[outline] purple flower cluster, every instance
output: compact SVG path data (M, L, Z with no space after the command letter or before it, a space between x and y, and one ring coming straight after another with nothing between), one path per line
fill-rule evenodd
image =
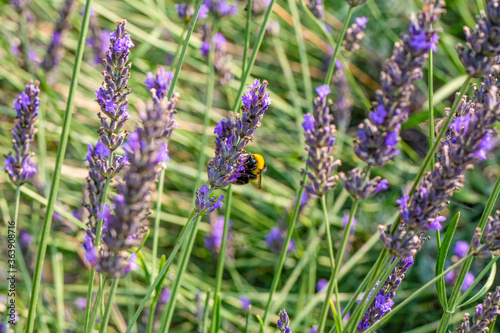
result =
M157 98L155 89L151 89L152 103L148 103L144 111L140 109L139 113L143 126L130 134L128 139L124 146L130 164L117 188L117 195L114 199L112 206L114 213L106 217L106 223L103 229L102 244L94 264L98 272L107 274L111 278L121 277L127 274L131 266L128 250L141 244L144 236L147 231L147 217L150 213L151 192L154 188L157 177L163 166L169 160L167 140L175 127L173 120L175 104L178 100L178 94L174 94L173 98L169 101Z
M462 241L458 241L455 245L454 250L454 254L455 254L452 258L452 262L455 263L460 259L466 256L469 250L469 243ZM457 278L462 266L459 266L445 275L445 282L446 282L452 285L456 284ZM460 290L464 292L471 286L475 279L475 276L469 271L466 275Z
M307 4L308 8L315 17L323 21L325 20L324 5L323 0L309 0Z
M412 18L410 29L410 35L401 35L402 43L396 43L391 57L387 60L381 73L382 89L377 92L376 100L373 105L369 118L359 125L358 136L354 143L354 149L357 156L368 164L374 166L382 166L395 157L400 151L395 147L399 140L400 125L408 119L410 95L414 89L414 82L422 77L422 65L428 57L429 49L435 49L439 38L437 31L433 26L444 12L444 1L429 0L422 11L418 13L417 17Z
M390 312L394 303L393 299L397 290L405 276L408 269L414 262L412 257L408 257L406 258L402 258L393 270L383 285L379 292L363 317L357 327L357 332L363 332L383 317L388 312ZM374 288L368 297L368 300L375 289Z
M327 100L327 96L330 92L330 88L326 85L315 88L319 96L314 99L314 107L313 114L305 114L303 124L306 146L308 157L306 164L309 170L307 174L309 181L303 185L309 194L313 194L318 196L322 196L336 186L335 180L339 177L333 176L334 168L341 164L340 160L334 160L332 155L336 129L332 122L333 118L330 112L332 102Z
M6 171L11 181L15 184L19 186L30 180L37 171L35 164L32 160L33 154L29 149L32 141L37 130L34 125L39 112L40 101L39 96L40 92L38 80L34 84L31 80L25 87L25 91L20 93L14 101L14 109L17 114L14 126L11 128L12 140L14 151L3 156L6 158L4 167L2 170Z
M497 72L499 68L495 57L500 55L500 2L497 0L486 0L486 13L482 12L473 31L468 27L464 27L464 31L466 36L466 45L457 45L459 55L467 73L473 77L480 77Z
M232 56L228 54L226 48L227 42L225 38L221 33L217 33L213 38L214 46L214 70L218 77L218 82L223 86L227 85L234 77L231 71L230 66L230 61L232 58Z
M221 18L226 16L230 16L234 15L238 13L238 9L237 4L231 5L225 0L205 0L204 3L208 8L211 13L217 18Z
M473 326L470 326L470 320L469 322L470 315L467 313L464 314L464 319L456 331L458 333L482 333L489 332L489 327L491 323L495 321L497 316L499 312L500 294L500 287L497 286L494 294L488 293L485 299L482 304L477 305L473 317L472 322Z
M379 192L388 188L388 179L383 179L379 176L369 179L365 175L358 167L349 171L347 175L343 172L339 173L340 179L344 182L344 186L348 193L349 193L356 199L365 199Z
M209 53L211 47L210 38L212 32L209 24L203 24L202 26L201 24L202 39L201 37L202 43L200 47L200 53L202 57L206 57Z
M277 227L273 227L265 238L265 241L271 252L276 253L281 253L286 237L286 230L282 228ZM288 244L287 252L295 252L297 248L293 239L290 239L289 246Z
M160 99L165 97L168 95L172 81L174 76L171 71L167 72L164 67L159 67L156 72L155 76L150 72L146 73L147 77L144 82L146 85L146 90L150 91L152 89L156 89L156 96Z
M205 247L213 253L216 257L220 252L220 250L222 243L224 224L225 221L224 216L220 216L216 218L211 218L210 226L210 230L209 234L205 237L204 242ZM229 231L233 222L230 219L228 222L228 232L226 240L229 242L230 238L230 234ZM226 252L232 257L233 251L232 247L229 243L226 248Z
M430 229L441 230L442 224L447 218L436 215L445 208L454 192L463 186L466 171L473 168L475 164L485 159L487 151L493 148L492 140L496 133L492 128L500 112L500 103L495 79L490 77L484 80L480 92L476 87L476 96L468 101L466 97L461 100L457 115L450 125L445 139L441 142L437 152L438 160L433 171L425 174L411 196L405 195L397 201L399 207L402 226L399 227L412 232L412 237L420 235ZM397 237L405 236L403 231L397 231L395 235L391 235L389 228L380 227L381 232L381 239L387 249L397 256L404 256L401 251L405 252L409 251L413 253L419 250L422 242L413 242L412 247L404 249L400 246L410 246Z
M277 325L281 333L292 333L290 327L289 328L290 322L290 321L285 309L284 309L280 311L279 316L279 320L277 321Z
M190 22L195 12L195 8L191 5L189 5L184 2L175 5L179 18L185 21L186 24ZM198 15L197 19L206 18L207 18L208 13L209 9L206 4L201 4L198 14Z
M75 0L65 0L60 9L59 14L59 20L56 24L52 37L50 44L48 45L45 57L42 63L43 68L48 71L52 69L58 65L61 59L62 55L62 38L64 34L71 26L69 20L71 12L72 12Z
M131 65L128 61L129 51L134 45L131 40L125 29L126 19L118 22L115 31L110 34L110 46L103 61L105 65L105 69L102 73L104 80L102 87L95 91L96 97L96 101L99 105L103 116L99 112L98 116L101 121L101 127L99 131L101 141L112 151L116 150L123 142L127 135L126 131L122 131L123 126L129 117L127 96L131 91L127 84L130 76L129 70Z
M256 129L261 126L260 122L271 102L269 94L266 90L268 82L264 80L261 84L260 80L256 79L249 89L241 98L243 104L241 108L241 114L234 114L230 113L228 118L222 118L216 126L214 132L217 135L215 145L216 145L214 157L209 162L207 168L209 183L213 189L223 188L236 181L239 176L239 172L243 171L243 163L247 154L245 149L248 143L254 140L253 135Z
M483 233L481 233L481 228L476 228L472 243L472 248L475 256L487 258L491 256L492 252L500 249L500 211L496 211L495 216L493 217L489 217ZM481 236L483 236L484 244L480 244Z
M346 31L345 37L343 43L344 49L350 52L354 52L360 48L359 44L358 44L365 35L364 31L368 22L368 18L364 17L356 17L354 22Z
M244 312L247 312L249 309L252 303L246 296L243 296L239 297L239 302L240 300L241 307Z

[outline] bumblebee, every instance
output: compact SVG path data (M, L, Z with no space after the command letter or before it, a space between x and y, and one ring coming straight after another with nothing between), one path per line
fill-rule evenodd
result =
M261 189L262 176L262 172L265 171L266 167L265 161L262 155L258 154L248 154L245 158L243 164L244 170L241 174L236 180L236 184L241 185L247 184L254 181L258 180L258 188Z

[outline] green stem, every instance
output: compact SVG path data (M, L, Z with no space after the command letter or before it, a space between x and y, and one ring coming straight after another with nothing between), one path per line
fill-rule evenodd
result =
M20 249L20 247L16 246L17 224L19 210L20 200L20 185L16 186L15 196L14 213L12 222L12 226L9 221L8 226L9 231L7 232L10 236L10 229L14 229L14 254L17 254L15 249ZM9 320L9 312L6 308L4 320L6 332L9 332L10 323ZM9 264L8 271L15 271L15 255L14 256L14 264ZM10 304L10 292L7 292L7 303L5 304ZM9 248L9 253L11 251Z
M160 331L167 333L169 330L177 299L177 295L181 284L183 280L183 276L190 258L198 230L198 225L200 218L198 218L194 223L193 229L189 236L188 241L182 255L175 280L171 290L170 299L162 315ZM200 187L202 171L205 164L205 150L208 139L207 131L210 121L210 112L212 108L215 78L213 62L213 54L214 50L213 41L209 51L208 62L207 93L207 98L205 106L204 115L202 135L197 170L197 176L194 188L197 189ZM218 24L214 24L214 32L216 33L218 29ZM193 194L193 203L195 198Z
M209 302L211 298L211 289L210 289L207 291L206 298L204 305L203 317L202 324L202 333L207 333L208 329L208 324L207 326L209 307Z
M324 84L329 85L330 85L331 80L333 75L333 71L335 66L335 62L337 58L338 54L348 26L353 13L353 8L355 7L349 7L348 11L347 16L344 21L344 24L333 54L331 59L329 65L326 77L325 78Z
M389 312L384 315L381 320L380 320L370 327L365 333L370 333L374 332L379 329L383 325L388 322L391 317L393 316L407 304L413 300L426 289L436 283L434 282L443 277L451 271L460 265L466 260L470 258L473 254L469 254L469 255L461 259L456 263L451 266L446 270L428 282L418 289L408 297L407 297L399 304ZM439 329L435 332L439 332Z
M336 332L342 333L341 314L340 307L338 299L338 286L337 286L334 273L336 268L335 261L333 246L327 209L325 196L321 196L321 201L325 226L325 230L327 238L328 247L331 267L331 275L328 286L319 321L318 332L322 333L324 330L328 313L330 296L335 288L336 292L336 297L334 317ZM346 227L344 234L349 233Z
M220 301L220 292L223 275L224 267L224 263L226 255L227 238L229 229L229 223L231 211L232 197L232 184L229 184L227 191L226 209L225 214L223 233L221 243L216 274L216 280L214 292L214 304L218 304L217 301L221 302ZM213 315L211 323L211 332L214 333L219 330L218 324L217 324L220 320ZM220 310L218 313L220 314Z
M431 146L434 142L435 125L434 120L434 113L433 90L433 51L431 50L429 51L428 70L428 96L429 102L428 106L429 110L429 146ZM435 158L433 153L431 161L431 169L433 172L434 168Z
M88 27L92 0L87 0L81 28L78 46L75 58L75 64L73 68L72 80L70 85L61 136L60 138L53 178L51 184L51 188L48 201L47 208L41 232L33 280L33 287L29 307L26 330L27 333L33 332L36 313L36 306L40 289L42 270L46 252L47 243L53 216L54 208L60 181L62 167L67 146L74 104L74 99L78 83L78 77L80 72Z
M170 70L172 71L174 67L177 62L178 56L179 58L179 53L181 49L181 43L178 43L176 49L172 62L170 66ZM183 40L185 34L189 26L188 24L184 24L184 26L182 32L180 36L182 38L179 40Z
M175 86L183 63L189 42L191 36L195 26L200 8L202 3L203 3L203 0L198 0L193 18L192 18L190 27L184 43L180 57L170 88L167 99L169 100L172 98Z
M108 324L114 297L117 289L118 281L119 283L119 278L115 278L112 283L109 294L108 295L107 303L106 307L99 332L102 333L107 332L107 328Z
M154 222L153 233L152 259L151 264L152 264L152 268L151 279L147 282L151 283L154 279L157 271L156 266L159 238L159 230L161 209L161 205L164 188L165 176L165 170L166 169L162 168L159 178L158 193L158 197L156 203L156 214Z
M304 191L304 187L300 186L299 190L298 190L295 204L295 208L292 217L291 221L288 227L288 231L284 242L276 271L274 275L265 309L264 316L262 320L265 327L269 315L273 298L277 288L278 283L280 279L284 264L289 244L295 228L296 220L297 220L300 207L300 199ZM307 179L306 173L303 177L302 182L303 184Z
M306 47L304 41L302 32L302 28L300 20L300 15L297 7L296 0L288 0L288 2L293 20L293 25L297 43L299 54L302 75L305 92L305 96L307 101L313 101L313 92L308 60ZM313 103L307 103L309 113L313 114Z
M241 83L238 92L235 96L242 96L243 91L246 85L245 83L252 69L254 64L261 45L264 38L265 32L269 18L276 0L271 0L263 19L257 40L253 49L253 51L249 61L249 63L241 79ZM237 112L240 101L239 99L236 99L232 109L233 112Z
M99 287L97 295L96 293L96 298L94 302L94 305L90 314L90 321L88 322L95 323L97 316L98 310L102 301L104 292L104 287ZM84 332L87 333L92 332L93 324L88 326ZM105 277L100 284L105 285L107 281Z
M156 287L163 279L164 276L167 272L170 266L180 247L183 244L186 237L190 232L193 228L194 222L198 217L197 213L193 213L193 215L190 219L190 221L182 231L177 241L175 246L167 260L153 283L149 288L146 293L138 308L130 322L128 324L126 333L130 333L138 318L143 309L148 302ZM206 197L210 197L213 190L210 190Z
M250 27L252 12L252 0L248 0L247 9L246 27L245 38L244 49L242 63L242 71L241 76L243 77L246 68L248 49L249 49L250 33Z

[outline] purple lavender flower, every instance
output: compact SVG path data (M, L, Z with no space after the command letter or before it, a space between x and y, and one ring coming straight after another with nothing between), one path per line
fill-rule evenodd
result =
M472 322L473 326L470 326L470 320L469 322L470 315L467 313L464 314L464 320L457 329L456 332L461 333L479 333L488 332L490 324L495 321L499 311L500 295L500 287L497 286L494 294L488 293L483 303L476 306L475 312L473 316Z
M500 3L496 0L486 0L486 13L482 12L478 20L474 31L468 27L464 27L464 31L466 36L466 43L465 48L462 44L457 46L458 53L467 73L473 77L480 77L497 72L499 68L495 57L500 55L500 44L498 38L498 31L500 28Z
M252 15L259 16L265 13L270 4L271 0L252 0Z
M14 109L17 114L14 126L11 128L12 140L14 151L3 156L6 158L4 167L2 170L6 171L9 177L13 183L19 186L32 179L37 170L35 164L32 160L33 154L29 149L32 141L37 130L34 125L39 112L40 101L39 96L40 92L38 80L34 84L31 80L25 87L25 91L20 93L14 101Z
M202 56L202 57L206 57L209 53L211 46L210 42L208 40L204 40L203 42L202 40L202 44L200 48L200 52Z
M200 53L202 57L206 57L209 53L211 46L211 41L210 43L211 38L212 30L210 25L206 23L201 25L201 29L202 39L201 37L202 43L200 49Z
M377 193L388 188L388 179L382 179L379 175L371 179L365 176L362 170L358 168L356 168L349 171L347 175L342 172L339 173L339 177L344 183L344 188L350 193L353 198L360 199L365 199L376 194Z
M358 43L365 37L364 29L366 28L366 23L368 22L368 18L364 17L356 17L354 22L346 31L345 37L343 43L344 48L349 52L353 52L359 49L360 47Z
M185 21L186 24L190 22L195 12L195 8L191 5L189 5L184 2L175 5L179 18ZM205 4L201 4L198 14L198 18L196 19L207 18L208 13L209 9Z
M279 316L279 320L277 321L277 325L281 332L282 333L292 333L290 327L289 328L290 322L290 321L285 309L284 309L280 311Z
M309 332L310 333L317 333L318 329L318 325L316 325L312 327L311 328Z
M320 20L324 21L325 17L324 11L324 7L323 0L309 0L307 4L308 9L309 9L314 16Z
M62 56L62 37L67 30L71 27L69 20L70 15L72 11L75 0L65 0L59 11L59 20L56 24L50 44L48 45L45 57L42 63L43 68L48 71L52 69L58 65Z
M328 285L328 280L324 279L321 279L317 282L316 287L316 291L319 292L326 288Z
M325 195L328 191L336 186L335 180L339 177L333 176L334 168L341 164L340 160L334 160L332 155L336 129L334 124L332 124L333 118L330 114L330 110L332 102L325 97L330 93L330 89L326 84L316 89L318 96L314 100L314 108L313 115L309 114L304 115L304 122L302 125L304 129L304 134L306 138L306 150L308 153L308 158L306 164L310 170L307 174L309 181L302 185L309 194L313 194L319 196Z
M87 302L86 298L80 297L75 300L74 303L78 309L79 308L81 310L85 310Z
M345 229L349 221L351 215L347 214L342 218L342 223ZM355 217L353 217L351 223L351 228L349 232L352 234L354 233L354 227L357 223L357 221Z
M440 230L445 217L436 215L446 207L449 199L455 191L463 186L465 172L473 168L475 163L481 162L481 157L476 153L484 148L481 143L486 136L494 135L492 126L500 110L500 105L497 94L499 89L495 86L491 86L483 101L472 99L468 101L466 97L461 100L458 114L450 125L446 140L442 141L437 152L439 158L433 172L426 173L410 197L404 197L399 202L402 227L413 232L413 236L431 229ZM396 235L390 235L389 229L382 228L381 239L387 248L395 254L401 256L399 252L402 239L397 239ZM416 242L414 250L420 249ZM396 232L401 237L404 232ZM488 78L489 82L495 82Z
M205 237L204 244L207 249L211 251L214 255L218 255L220 253L220 249L222 244L223 233L225 220L224 216L219 216L221 217L211 219L210 228L209 234ZM229 231L231 227L232 222L230 219L228 222L228 232L226 240L229 241L230 237ZM231 246L227 246L225 251L231 253Z
M265 241L271 252L276 253L281 253L286 237L286 230L277 227L273 227L265 238ZM294 240L291 238L288 247L287 252L296 252L296 246Z
M224 197L222 194L219 198L212 196L206 200L206 198L210 192L210 190L207 185L203 185L196 193L195 207L198 215L202 215L206 213L210 213L219 207L221 209L223 205L221 201Z
M231 5L225 0L205 0L204 3L208 8L211 13L217 18L220 18L234 15L238 13L238 9L237 4L233 5Z
M393 270L385 282L377 295L364 315L357 327L357 332L364 332L371 326L378 321L388 312L390 312L394 303L393 299L397 290L405 276L408 269L414 262L412 257L405 258L402 258ZM374 288L369 295L367 299L369 299L375 288Z
M370 165L377 166L383 166L400 152L395 147L399 139L400 125L408 119L409 98L414 88L414 82L422 77L422 66L428 56L428 47L422 47L422 43L430 45L436 41L437 31L432 25L437 21L443 12L444 1L428 0L424 11L418 13L417 17L412 19L410 30L410 35L402 35L402 43L396 43L392 55L385 64L384 69L381 74L382 89L377 92L376 101L373 105L372 111L369 118L359 125L358 139L355 140L354 149L357 156ZM416 38L420 38L420 42L417 46L413 46ZM421 41L421 34L425 35L425 40Z
M481 228L477 227L473 237L472 244L472 249L474 253L474 256L486 258L491 256L493 250L494 251L500 249L500 211L496 211L495 216L493 217L489 217L485 227L483 233L481 233ZM479 243L482 236L484 240L484 244Z
M143 126L130 134L129 138L124 146L130 166L124 174L122 182L118 184L117 193L112 205L115 213L110 215L103 231L102 245L98 252L98 261L96 265L96 270L101 273L105 273L109 278L116 278L126 275L134 266L132 262L134 258L128 255L128 250L141 244L147 229L147 217L150 213L151 192L154 188L157 177L163 167L163 163L168 160L167 140L175 127L173 119L175 105L178 100L178 94L174 94L171 100L164 99L158 99L155 88L151 89L152 103L148 103L145 110L140 110L139 113Z
M461 258L465 257L467 254L469 250L469 243L465 241L458 241L455 245L454 250L454 254Z
M216 141L216 145L214 157L208 163L207 170L210 186L214 189L227 187L231 183L235 183L240 174L243 170L243 163L247 154L245 150L247 144L253 140L253 135L255 131L260 125L260 121L271 102L269 94L266 90L268 83L264 80L261 85L260 80L256 79L253 85L247 87L250 89L242 96L243 105L241 108L241 114L234 115L230 113L228 118L224 118L216 125L214 133L217 134Z
M242 310L245 312L247 312L249 309L252 303L246 296L241 296L239 299L241 306Z
M146 85L146 90L156 89L156 96L160 99L168 95L173 78L174 75L171 71L167 72L164 67L159 67L156 72L155 76L150 72L146 73L147 78L144 82Z
M213 38L215 48L214 57L214 66L215 72L218 77L218 82L223 86L227 85L234 77L231 71L230 66L230 62L232 58L227 52L226 48L227 42L225 38L221 33L217 33Z
M131 40L125 29L126 20L122 20L117 23L116 30L110 34L110 45L104 61L105 65L105 69L102 73L104 80L102 87L96 91L96 100L100 106L101 112L105 115L98 114L102 125L99 131L101 141L112 151L116 150L123 142L127 135L126 131L121 131L126 121L130 116L127 111L128 107L127 95L131 92L127 84L131 65L128 61L129 51L134 45Z

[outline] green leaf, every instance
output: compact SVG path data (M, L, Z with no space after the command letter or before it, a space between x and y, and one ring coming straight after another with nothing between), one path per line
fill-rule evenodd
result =
M436 260L435 276L439 276L443 271L445 262L451 242L457 226L460 216L460 212L458 212L453 219L448 227L444 238L440 246L437 261ZM445 283L444 276L436 281L436 287L439 300L443 309L447 309L447 299Z
M146 265L146 263L143 256L141 252L137 252L137 254L139 261L141 267L144 273L145 277L148 282L148 284L152 283L150 282L151 276Z
M489 289L490 289L494 282L497 270L496 263L499 257L498 256L493 258L490 262L477 277L473 283L460 298L458 302L460 304L457 309L464 306L468 305L474 302L485 295ZM479 292L472 297L468 300L462 303L468 295L480 281L490 268L491 268L490 274L486 282Z

